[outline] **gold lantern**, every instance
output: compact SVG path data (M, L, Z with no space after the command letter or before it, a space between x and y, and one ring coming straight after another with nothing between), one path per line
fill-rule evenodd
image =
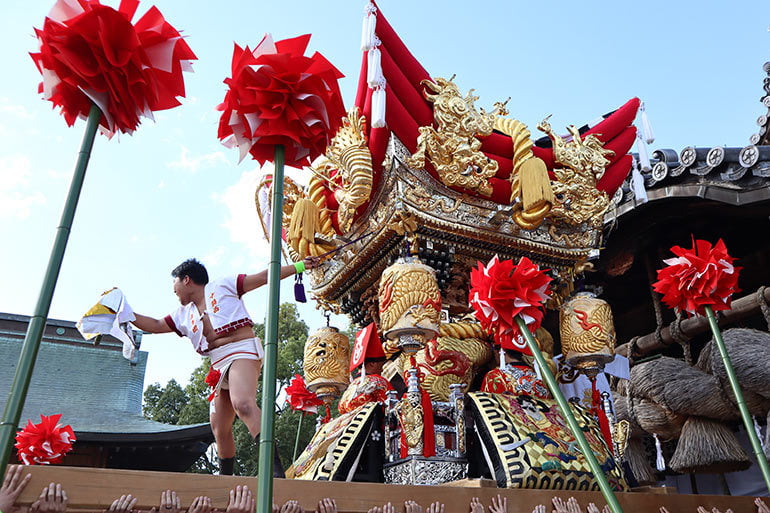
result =
M614 350L616 338L612 312L608 303L588 292L581 292L564 304L560 310L560 329L562 348L566 362L590 377L594 377L603 370L604 366L614 359Z
M401 350L409 354L415 353L438 334L439 329L441 305L441 295L433 268L424 264L417 257L409 256L398 260L384 271L380 279L379 295L380 329L386 339L385 348L386 353L393 354Z
M305 344L304 351L303 368L308 389L316 394L320 399L329 404L339 397L349 384L349 374L348 369L350 357L350 345L348 337L341 333L334 327L326 326L309 336Z

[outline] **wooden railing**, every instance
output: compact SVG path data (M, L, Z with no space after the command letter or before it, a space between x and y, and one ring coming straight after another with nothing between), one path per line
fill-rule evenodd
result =
M314 511L320 499L328 497L335 499L340 513L365 513L372 507L391 502L396 506L396 512L404 512L404 500L414 500L425 507L436 500L445 503L445 513L468 513L471 497L479 497L484 505L489 505L493 496L499 494L508 498L508 513L529 513L539 504L546 505L548 512L552 511L551 498L560 497L565 501L570 497L576 497L584 511L590 501L601 508L604 504L600 492L586 492L543 490L497 489L491 481L471 480L456 483L451 486L404 486L364 483L320 482L276 479L274 483L274 502L280 504L291 499L297 500L306 511ZM36 499L43 487L52 482L61 483L69 498L69 510L80 512L105 510L116 497L130 493L139 499L135 509L147 510L158 505L161 492L168 489L176 491L186 509L199 494L210 497L214 506L222 512L226 508L230 490L237 485L247 485L255 494L257 487L256 477L214 476L193 474L52 466L48 467L26 467L33 477L19 501L26 506ZM658 489L658 493L644 493L638 492L617 494L625 513L658 513L660 506L666 506L670 513L696 513L697 506L703 506L708 511L717 508L724 513L729 507L735 513L755 513L757 509L751 497L744 497L666 494L666 489Z

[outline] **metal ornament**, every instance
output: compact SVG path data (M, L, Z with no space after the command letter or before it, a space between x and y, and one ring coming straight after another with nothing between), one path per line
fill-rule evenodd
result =
M324 403L329 404L341 396L349 384L349 377L348 368L350 360L350 343L348 337L343 334L335 327L325 326L307 338L304 350L303 367L308 389L316 394Z
M608 303L588 292L581 292L563 305L560 310L560 330L562 347L566 362L590 378L595 376L602 371L605 365L614 359L614 350L616 338L612 313Z

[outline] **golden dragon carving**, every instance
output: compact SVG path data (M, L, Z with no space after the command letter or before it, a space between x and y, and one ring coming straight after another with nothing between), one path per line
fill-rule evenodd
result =
M609 206L610 202L606 193L597 189L596 185L610 161L607 157L614 155L613 151L605 149L597 134L592 134L582 137L574 124L567 127L573 139L568 141L554 133L547 118L537 124L537 128L547 134L553 143L555 162L564 166L553 169L557 179L552 183L555 200L555 204L548 217L554 220L574 227L586 223L591 230L601 226L604 215Z
M492 112L488 113L475 107L475 102L478 98L471 89L464 98L453 81L438 77L434 81L424 80L420 83L427 88L425 96L434 106L434 117L437 127L425 126L419 128L418 147L417 152L407 159L407 165L416 169L424 168L426 160L430 161L444 184L451 187L460 187L477 192L485 196L491 196L492 187L488 179L496 174L498 167L497 162L486 157L481 150L481 142L477 137L490 135L495 126L495 118L499 112L504 112L504 105L498 102Z

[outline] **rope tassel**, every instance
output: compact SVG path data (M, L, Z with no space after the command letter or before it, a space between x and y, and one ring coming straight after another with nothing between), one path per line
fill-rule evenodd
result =
M641 114L642 131L644 142L647 144L652 144L655 139L653 131L646 112L645 104L643 101L640 105L639 110Z
M374 47L375 43L376 17L376 8L373 3L369 2L364 9L364 16L362 22L361 45L361 51L367 51Z
M368 50L367 55L367 82L370 88L376 88L384 79L384 77L381 65L381 53L377 46Z
M657 434L653 434L655 442L656 450L656 467L659 472L664 472L666 469L666 464L665 459L663 455L661 443Z
M376 86L373 92L372 101L372 128L382 128L386 126L386 94L385 90L386 86L384 78L381 85Z

